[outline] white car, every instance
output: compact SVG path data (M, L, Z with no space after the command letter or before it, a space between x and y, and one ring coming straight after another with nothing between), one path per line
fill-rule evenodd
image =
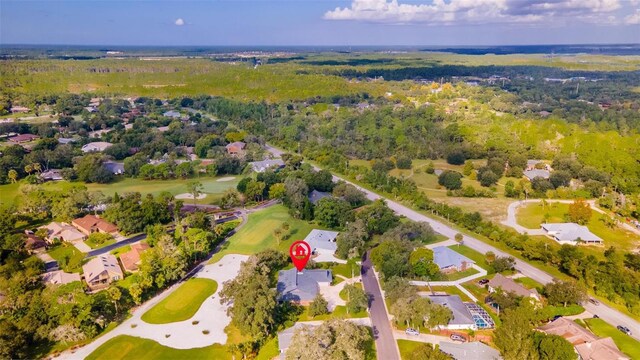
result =
M411 328L407 328L409 329L406 329L405 333L408 335L412 335L416 336L420 334L419 331L416 330Z

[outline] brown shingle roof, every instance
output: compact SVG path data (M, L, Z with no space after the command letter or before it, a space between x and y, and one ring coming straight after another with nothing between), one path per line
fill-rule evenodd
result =
M142 253L149 248L149 245L145 243L136 243L131 245L131 250L127 252L120 255L120 259L125 270L133 272L138 270L138 266L140 262Z
M493 288L500 288L506 292L510 292L514 293L519 296L527 297L533 295L538 296L538 292L534 289L530 290L515 282L515 281L500 274L496 274L489 282L488 285Z
M73 224L88 233L91 233L93 229L98 229L103 232L110 233L116 232L118 230L117 226L102 219L96 216L92 215L86 215L85 217L73 220Z

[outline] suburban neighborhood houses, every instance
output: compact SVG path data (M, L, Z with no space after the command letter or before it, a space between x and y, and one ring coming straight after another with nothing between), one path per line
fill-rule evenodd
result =
M116 257L110 254L100 255L97 257L92 259L83 266L84 279L91 290L98 290L109 286L113 282L124 278L124 274L118 262Z

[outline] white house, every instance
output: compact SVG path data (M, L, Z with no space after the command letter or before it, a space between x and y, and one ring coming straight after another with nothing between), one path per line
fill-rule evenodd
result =
M304 240L310 247L313 254L318 256L314 258L314 261L319 262L336 261L334 254L337 249L336 239L339 233L340 232L323 230L313 229Z
M478 328L472 314L458 295L448 295L444 296L427 296L432 303L446 307L451 310L453 316L447 325L437 326L441 329L456 330L477 330Z
M93 143L84 144L86 145L82 146L81 150L86 153L91 152L101 152L114 145L108 142L91 142Z
M573 223L548 223L540 225L545 232L547 235L561 244L577 245L580 242L587 244L601 245L604 243L601 238L589 231L588 227Z

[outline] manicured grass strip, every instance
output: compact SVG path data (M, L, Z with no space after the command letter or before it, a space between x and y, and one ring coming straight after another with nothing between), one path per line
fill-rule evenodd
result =
M460 271L448 274L445 275L447 280L449 281L453 281L457 280L479 273L476 269L472 268L470 268L463 271Z
M54 248L48 251L48 254L57 261L61 269L67 272L80 272L83 260L85 258L85 254L81 252L71 244L67 242L63 242Z
M177 349L164 346L154 341L126 335L120 335L108 341L99 347L85 359L90 360L108 360L131 359L141 360L148 359L158 360L163 359L171 360L180 359L198 360L199 359L220 359L224 360L231 359L231 353L227 351L225 346L217 344L201 348L185 349Z
M595 334L600 337L611 337L621 351L630 356L631 359L640 359L640 342L618 330L617 328L605 322L601 319L584 319L589 329Z
M420 342L419 342L407 340L397 340L398 346L400 351L401 359L407 359L416 348L417 348L424 343Z
M540 292L543 287L543 285L530 278L526 277L519 277L521 278L514 279L514 281L521 284L525 287L529 289L534 289L534 288Z
M461 254L462 255L472 260L479 266L484 269L489 273L493 273L492 268L486 261L485 255L468 247L464 245L453 245L449 247L450 249Z
M171 294L141 316L143 321L153 324L163 324L180 321L188 320L196 313L205 299L214 294L218 286L216 282L210 279L196 278L191 278Z

